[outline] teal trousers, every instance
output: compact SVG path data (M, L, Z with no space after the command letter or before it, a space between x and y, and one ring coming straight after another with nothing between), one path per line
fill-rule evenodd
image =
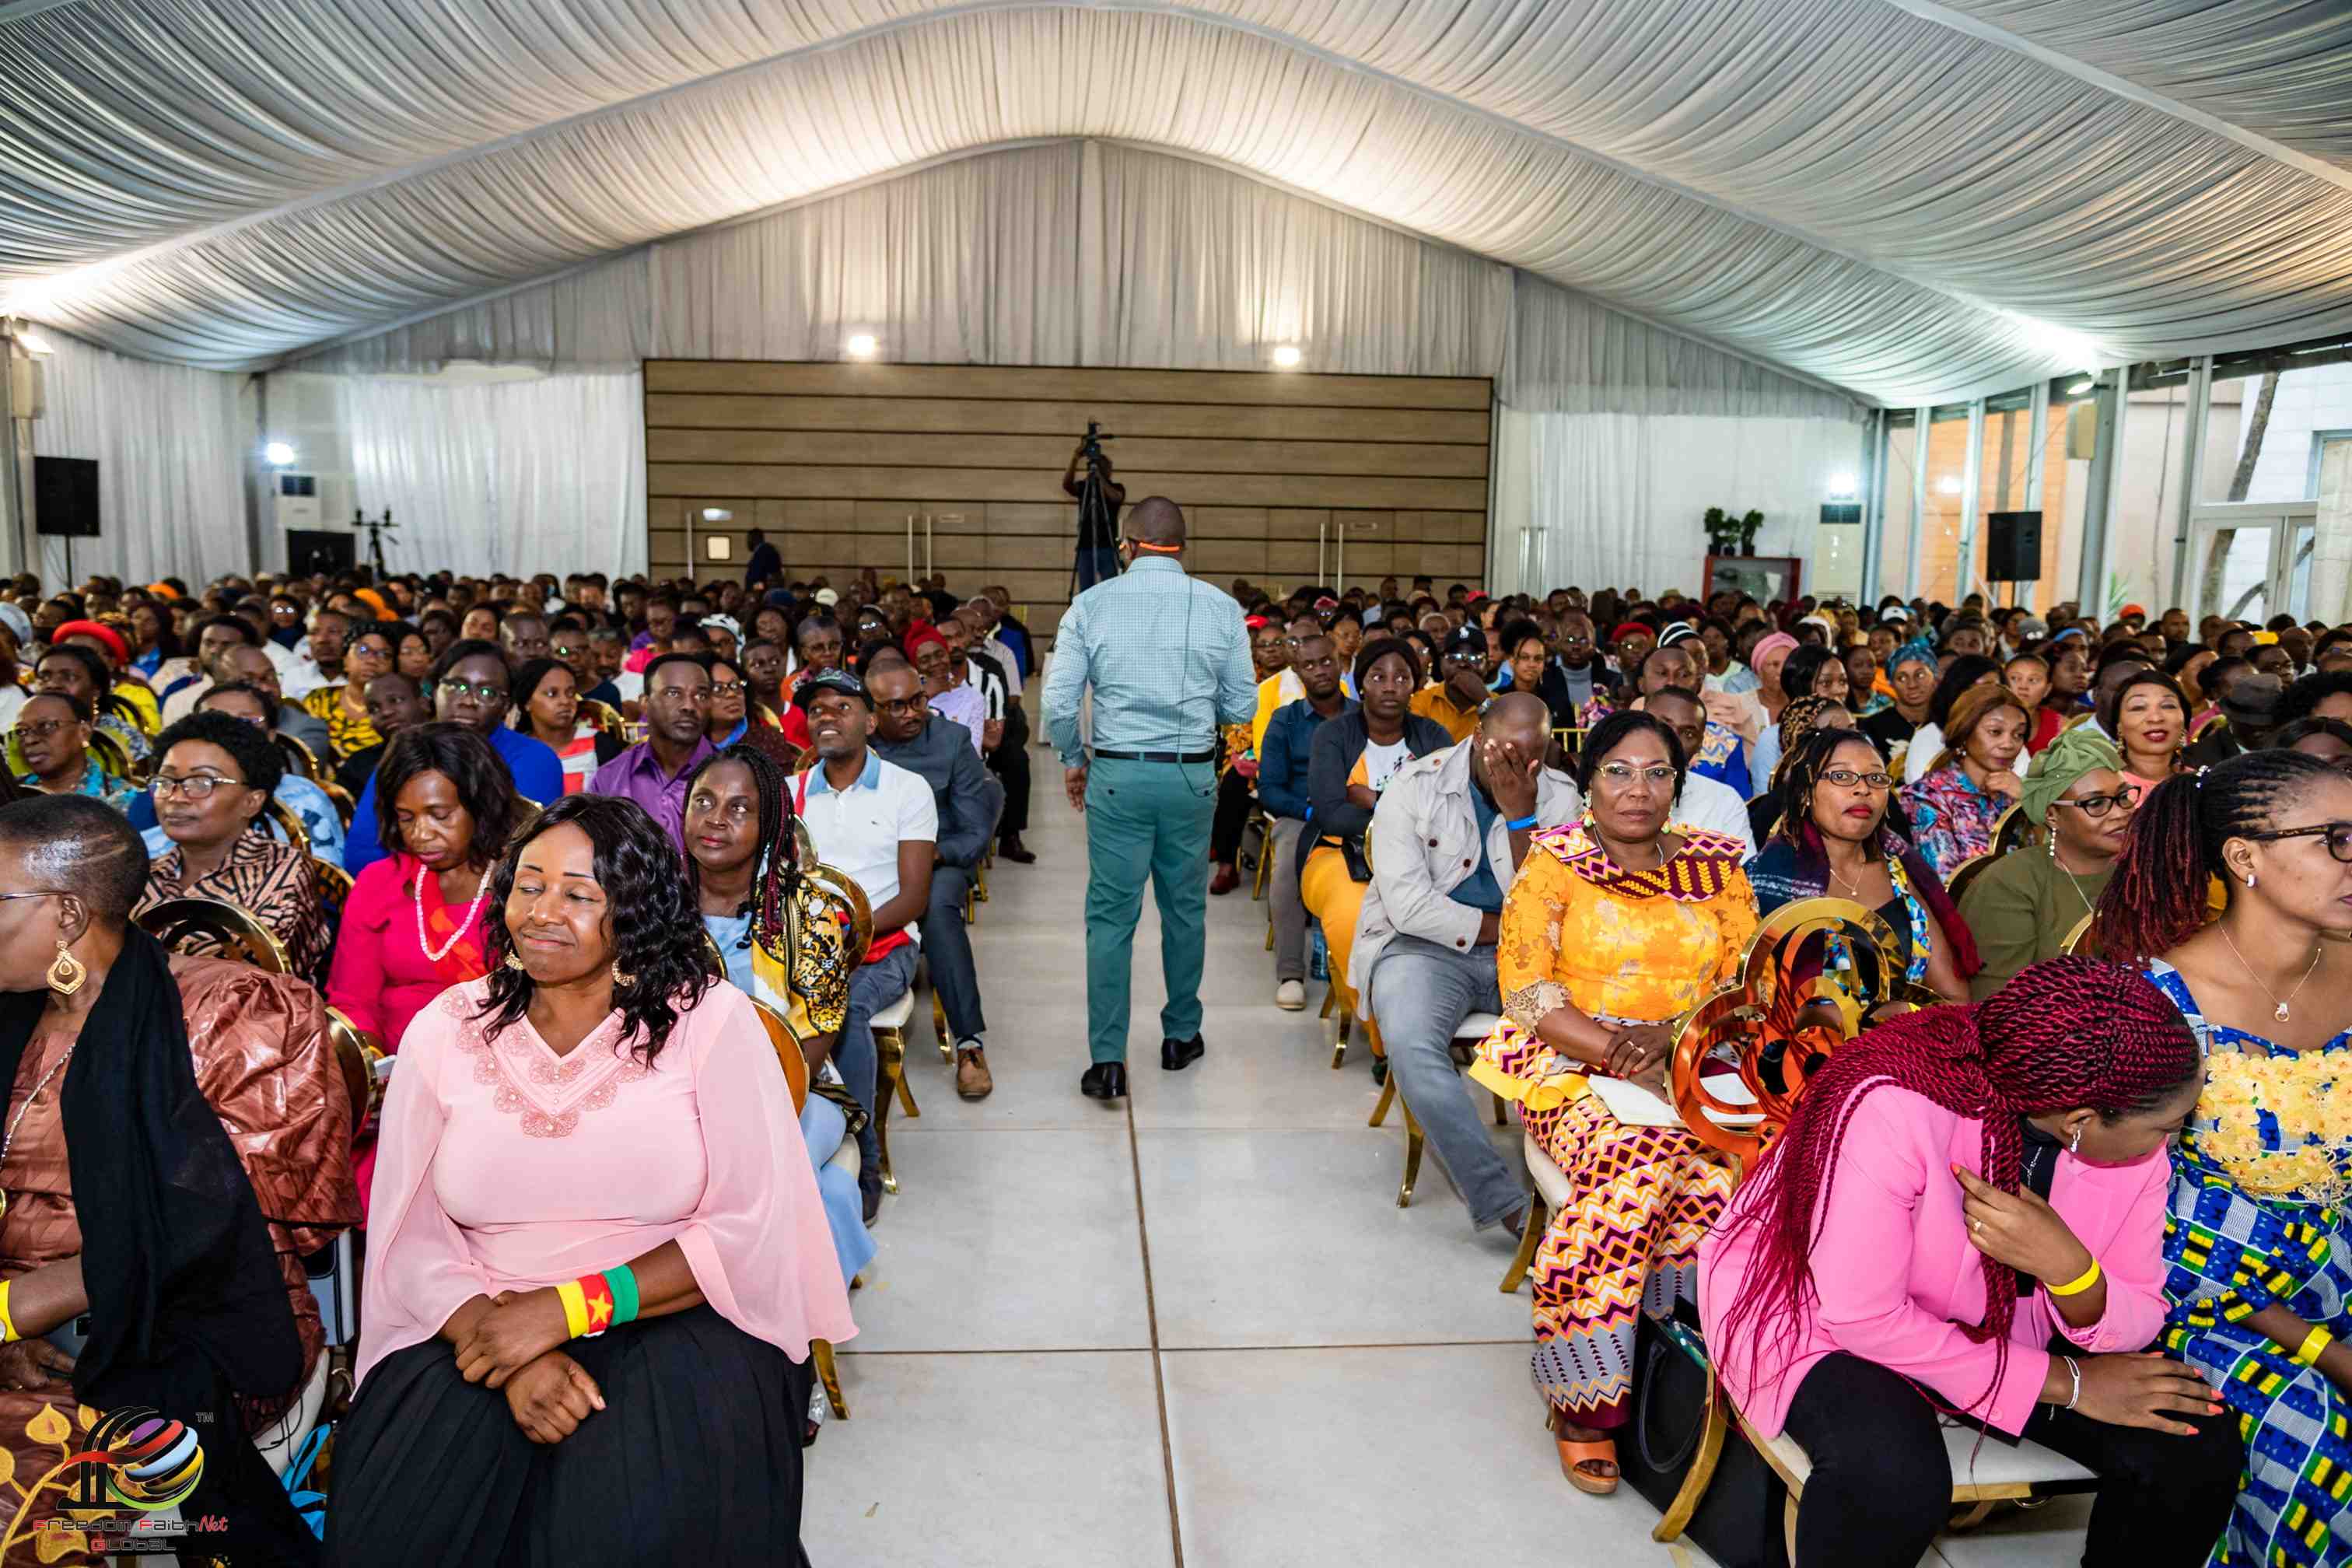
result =
M1161 928L1161 960L1167 999L1160 1015L1163 1037L1187 1041L1199 1032L1202 1013L1198 993L1204 964L1208 850L1217 785L1213 763L1151 763L1097 758L1090 763L1086 797L1089 873L1086 904L1088 1045L1093 1062L1125 1061L1129 1021L1133 941L1147 876L1151 882Z

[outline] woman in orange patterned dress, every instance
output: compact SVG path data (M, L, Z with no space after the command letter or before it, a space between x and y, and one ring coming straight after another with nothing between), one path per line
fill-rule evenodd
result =
M1659 720L1623 710L1596 727L1580 760L1579 783L1589 803L1582 821L1536 835L1504 903L1496 960L1506 1019L1481 1047L1471 1076L1498 1095L1519 1102L1528 1134L1561 1170L1575 1195L1552 1220L1534 1262L1535 1377L1548 1398L1563 1473L1580 1490L1604 1496L1618 1485L1614 1433L1629 1417L1635 1332L1642 1310L1668 1310L1677 1297L1695 1298L1696 1247L1732 1192L1732 1173L1683 1128L1621 1122L1587 1087L1587 1074L1628 1079L1663 1095L1674 1023L1731 975L1759 919L1737 840L1668 822L1688 766L1677 736Z

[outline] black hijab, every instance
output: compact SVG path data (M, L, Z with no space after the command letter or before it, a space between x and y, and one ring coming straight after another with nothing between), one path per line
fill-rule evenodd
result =
M133 926L84 1025L59 1091L68 1167L79 1225L89 1331L71 1380L80 1403L103 1411L137 1405L187 1422L205 1449L205 1479L186 1507L193 1518L209 1507L228 1518L235 1540L279 1539L289 1522L313 1553L317 1546L238 1422L233 1393L268 1397L290 1391L302 1376L302 1349L271 1239L241 1160L195 1079L181 997L162 946ZM0 1086L13 1086L46 999L39 992L0 994Z

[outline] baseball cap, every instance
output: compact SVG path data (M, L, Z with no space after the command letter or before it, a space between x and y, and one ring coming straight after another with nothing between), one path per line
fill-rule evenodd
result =
M1464 651L1472 651L1484 658L1487 651L1486 633L1474 624L1466 623L1453 631L1446 638L1443 647L1442 655L1448 656Z
M794 705L806 710L820 692L829 691L854 697L871 710L874 702L862 683L856 677L842 670L828 669L805 677L793 695Z
M835 606L839 601L839 593L831 587L818 589L814 595L814 599L816 604L828 607Z

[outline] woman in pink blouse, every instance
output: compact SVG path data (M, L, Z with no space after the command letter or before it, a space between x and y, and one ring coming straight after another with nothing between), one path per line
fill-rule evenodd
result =
M2070 1457L2102 1478L2082 1561L2090 1568L2167 1568L2203 1563L2231 1514L2243 1458L2234 1423L2194 1369L2147 1352L2165 1322L2160 1248L2169 1169L2164 1146L2195 1104L2200 1079L2196 1044L2174 1007L2137 972L2078 957L2030 965L1984 1004L1932 1007L1874 1029L1838 1052L1811 1082L1791 1121L1700 1248L1700 1311L1717 1371L1742 1413L1760 1432L1793 1436L1813 1463L1797 1516L1795 1568L1913 1568L1948 1516L1953 1479L1937 1411L1968 1415L1996 1443L2022 1435Z
M548 808L494 871L491 973L447 992L415 1018L385 1107L354 1411L341 1436L326 1556L334 1564L503 1562L671 1563L798 1560L802 1434L811 1338L845 1342L856 1332L786 1080L749 1000L716 975L668 835L626 799L572 795Z
M414 1017L450 985L485 974L488 877L522 813L507 765L478 734L459 724L434 722L397 731L378 764L376 801L380 842L394 852L361 870L347 899L326 986L327 1002L397 1054ZM355 1142L355 1173L363 1206L370 1202L376 1142L367 1137Z

